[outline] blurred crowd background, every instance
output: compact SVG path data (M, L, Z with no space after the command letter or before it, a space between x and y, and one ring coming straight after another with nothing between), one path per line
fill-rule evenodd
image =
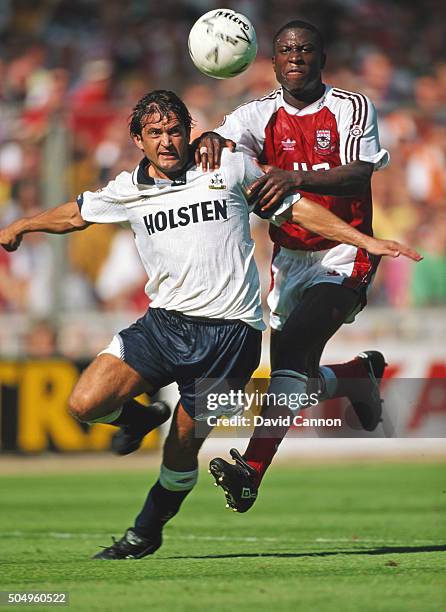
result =
M446 4L440 0L425 0L422 4L400 0L246 0L222 3L249 16L256 29L260 50L255 64L242 76L221 82L203 76L194 68L187 51L187 36L192 23L203 13L222 4L205 0L32 0L0 0L0 225L60 203L87 189L95 189L124 169L132 169L141 157L128 136L127 118L137 98L153 88L170 88L181 94L195 119L194 136L219 124L225 114L244 101L259 97L276 87L270 59L272 36L281 25L294 18L306 18L321 27L327 41L328 63L324 74L326 83L367 94L378 108L381 142L391 153L391 167L374 175L374 229L377 236L402 240L418 248L426 258L416 266L403 259L382 261L370 298L370 304L398 309L445 306L446 298ZM57 314L99 313L102 321L111 313L130 312L132 318L145 309L144 276L129 230L113 226L95 226L84 232L60 238L37 234L26 236L21 249L12 255L0 250L0 315L23 315L32 325L32 334L27 336L26 350L31 354L34 346L51 354L56 348ZM269 283L270 244L265 223L252 222L265 293ZM67 351L76 352L78 330L73 328ZM10 332L3 324L0 341Z

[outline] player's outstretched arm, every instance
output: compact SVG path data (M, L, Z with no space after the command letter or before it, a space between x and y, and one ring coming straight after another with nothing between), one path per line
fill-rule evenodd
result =
M372 254L384 256L396 257L403 255L415 261L419 261L423 258L416 250L395 241L378 239L364 234L348 224L321 205L307 198L303 197L286 212L290 221L297 223L307 229L328 239L363 248Z
M26 217L19 219L11 224L0 230L0 244L6 251L15 251L20 245L23 235L27 233L40 231L48 233L61 234L82 230L91 225L83 219L80 213L79 207L76 202L70 202L54 208L49 209L31 217Z
M212 171L217 169L220 167L222 151L226 147L234 152L236 144L232 140L224 138L217 133L209 131L211 132L205 132L191 143L192 148L194 149L195 162L197 166L202 166L203 171L209 170Z
M373 169L373 163L359 161L355 161L348 164L322 171L291 171L270 167L266 174L259 178L250 185L248 193L251 202L255 202L262 208L266 209L272 206L285 197L301 191L337 196L353 196L362 193L369 184Z

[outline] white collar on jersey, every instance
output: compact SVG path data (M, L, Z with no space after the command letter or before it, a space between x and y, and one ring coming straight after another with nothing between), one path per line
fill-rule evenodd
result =
M322 96L317 100L302 109L298 109L285 101L283 95L283 88L280 88L280 93L282 105L287 112L292 115L300 115L300 116L314 113L315 111L320 110L324 104L327 96L332 87L328 85L325 85L325 90Z
M132 180L135 185L152 186L159 184L163 186L170 184L174 186L182 185L186 184L187 178L186 180L187 171L196 166L193 157L186 166L183 173L176 178L175 180L171 181L167 179L155 179L150 176L148 172L148 167L150 164L149 160L145 157L143 158L134 171L132 175Z

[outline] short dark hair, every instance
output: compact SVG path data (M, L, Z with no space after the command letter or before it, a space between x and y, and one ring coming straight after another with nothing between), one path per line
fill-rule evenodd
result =
M132 113L129 118L129 130L131 136L140 136L143 128L145 119L150 115L154 113L159 113L162 117L174 114L186 128L187 132L190 133L193 121L191 116L185 104L174 92L166 90L154 90L141 98L134 107Z
M273 47L281 34L286 30L295 29L305 29L313 32L316 36L320 45L322 52L325 47L325 43L324 38L320 30L315 26L309 22L301 20L292 20L280 28L276 33L273 38Z

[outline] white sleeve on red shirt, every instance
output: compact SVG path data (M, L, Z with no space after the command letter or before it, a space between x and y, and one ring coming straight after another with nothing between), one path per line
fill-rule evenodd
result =
M369 162L374 164L374 170L378 170L384 167L389 163L390 157L388 151L380 147L376 110L371 101L365 96L361 94L332 90L335 97L343 101L339 106L338 126L340 138L340 155L342 165L347 164L357 160Z
M253 125L249 110L244 107L240 107L225 117L222 123L215 131L223 137L232 140L236 143L236 150L256 159L261 153L263 144L259 142L259 138L255 136L252 130Z
M251 157L258 158L262 152L265 140L265 129L272 115L281 106L281 90L279 89L271 92L260 99L253 100L236 108L232 113L226 115L222 123L215 131L223 137L235 141L237 146L236 150L242 152Z

